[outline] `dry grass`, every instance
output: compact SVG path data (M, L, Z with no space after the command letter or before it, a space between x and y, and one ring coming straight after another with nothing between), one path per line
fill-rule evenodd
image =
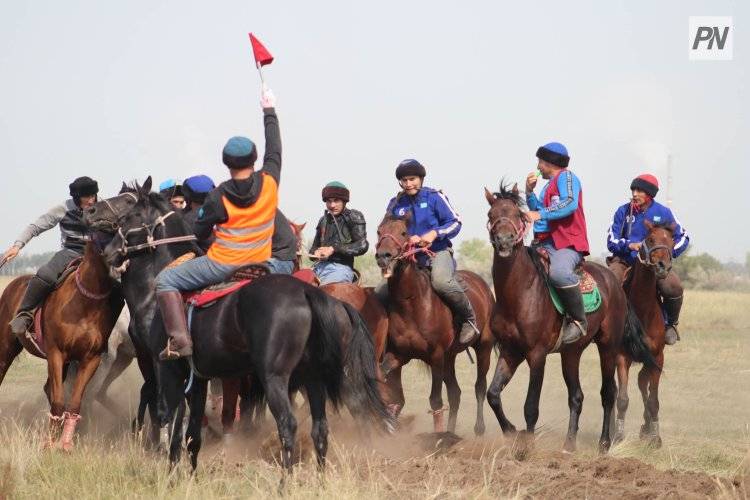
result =
M434 453L414 436L432 428L427 409L428 379L414 362L405 369L406 414L414 414L414 427L395 438L379 439L373 450L352 444L346 421L333 425L330 467L322 476L310 463L296 468L283 491L290 498L350 497L391 498L395 495L413 498L461 497L488 498L526 496L626 496L642 494L653 485L654 496L683 495L680 484L696 495L735 497L748 495L730 482L708 478L697 473L726 478L747 477L750 467L750 295L713 292L688 292L681 331L684 341L669 349L661 387L661 425L664 448L652 451L637 440L642 408L637 388L631 383L631 403L627 423L629 439L611 451L612 458L597 458L595 447L601 424L598 359L595 349L588 349L580 366L585 398L577 456L570 458L558 454L567 422L566 394L557 355L548 359L536 450L526 462L516 462L500 436L495 419L485 404L484 412L488 430L484 439L472 439L475 405L473 394L474 368L463 355L459 361L459 379L463 392L458 433L467 439L446 453ZM240 448L250 456L223 457L215 445L202 453L198 476L191 478L183 465L170 476L163 458L147 451L126 433L128 416L109 417L98 409L88 418L95 428L80 440L78 448L69 456L39 450L46 408L41 393L45 363L23 355L10 371L0 391L0 496L59 498L143 498L225 498L278 496L279 468L257 457L255 443L241 443ZM520 427L528 373L523 366L506 390L504 404L512 420ZM139 378L133 369L111 389L126 407L135 403ZM691 472L684 476L674 472L661 473L628 458L635 458L657 468ZM300 424L300 433L309 433L309 420ZM623 477L624 483L610 482Z

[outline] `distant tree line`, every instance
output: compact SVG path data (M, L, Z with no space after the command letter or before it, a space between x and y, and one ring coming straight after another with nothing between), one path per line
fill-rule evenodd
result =
M6 263L0 270L0 275L9 275L13 276L27 274L33 274L41 266L45 264L51 259L55 252L45 252L45 253L25 255L23 253L10 262Z

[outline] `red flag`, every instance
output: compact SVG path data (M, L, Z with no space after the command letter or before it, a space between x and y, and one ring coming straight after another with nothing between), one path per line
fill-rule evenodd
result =
M249 36L251 43L255 60L257 65L262 66L272 63L274 58L270 53L258 39L251 33L249 33Z

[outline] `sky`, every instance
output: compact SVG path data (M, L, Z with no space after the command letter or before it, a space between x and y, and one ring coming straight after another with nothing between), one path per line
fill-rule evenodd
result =
M693 251L742 262L750 248L750 228L744 214L750 194L750 97L748 93L749 2L699 1L449 2L445 1L315 2L291 1L278 2L158 0L0 2L0 171L2 175L0 230L8 247L27 223L67 197L67 185L83 174L97 179L103 196L115 195L122 181L210 175L217 183L229 177L220 152L228 137L245 134L264 148L259 80L246 33L254 31L277 59L263 71L275 95L284 145L280 206L290 219L308 223L307 238L324 210L319 191L328 180L342 181L351 189L351 206L366 214L371 245L388 201L399 189L393 173L401 159L416 158L428 168L425 184L443 190L462 217L463 227L458 239L487 238L484 186L495 189L501 179L521 183L536 164L535 149L551 140L565 143L571 156L570 167L581 179L592 255L605 253L605 232L617 207L628 200L630 180L644 171L656 174L663 186L657 200L666 201L667 158L672 155L671 207L692 238ZM733 61L689 61L688 56L688 17L698 15L732 16L736 33ZM24 252L53 251L60 243L56 228L33 241Z

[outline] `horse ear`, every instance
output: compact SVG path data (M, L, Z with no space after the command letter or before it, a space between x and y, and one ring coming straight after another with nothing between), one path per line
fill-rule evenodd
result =
M672 233L676 233L675 232L677 228L677 223L673 221L668 226L668 227Z
M484 190L485 196L490 206L492 206L495 200L495 198L493 194L485 187Z
M307 222L301 223L303 224L298 225L298 229L300 232L303 231L306 226Z
M644 224L649 231L653 229L654 225L652 222L646 219L644 220Z
M121 188L120 193L124 193L128 188L126 183L123 180Z
M152 177L148 176L144 183L141 187L141 194L146 194L146 195L150 193L152 188Z
M519 194L518 185L517 183L514 183L512 190L512 192L514 195L518 195Z

